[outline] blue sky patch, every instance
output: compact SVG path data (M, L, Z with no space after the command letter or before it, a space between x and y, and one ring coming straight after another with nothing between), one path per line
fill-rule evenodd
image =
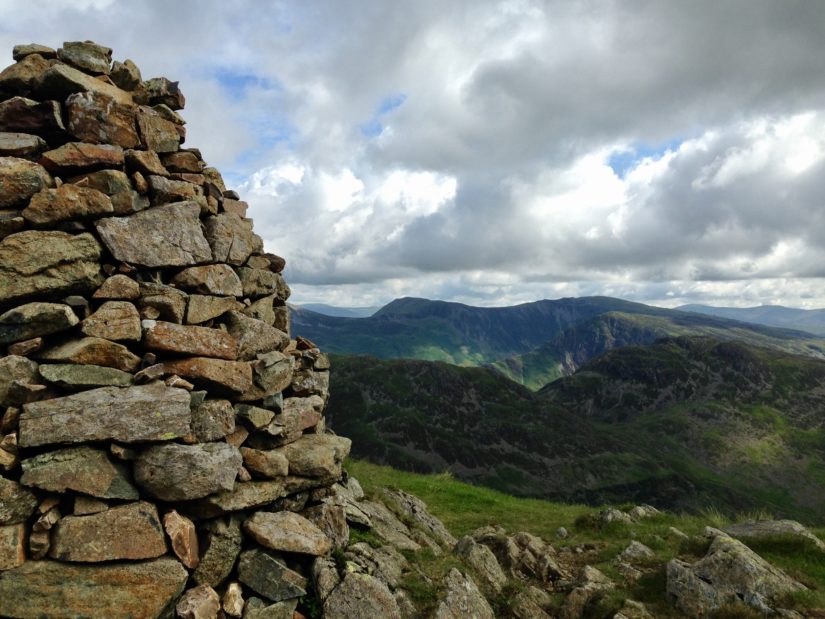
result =
M236 72L226 69L218 69L214 75L221 86L229 95L234 100L238 101L245 98L247 90L254 87L269 90L281 90L281 85L271 80L253 74Z
M666 152L677 150L684 140L680 138L675 138L673 140L652 146L648 144L639 142L631 144L627 150L618 151L614 151L608 159L608 164L616 174L620 178L624 179L628 172L637 167L643 159L647 158L660 159Z
M384 129L382 118L400 107L407 100L407 95L399 92L398 94L390 95L381 100L370 120L358 126L365 137L372 138L376 137L382 133Z

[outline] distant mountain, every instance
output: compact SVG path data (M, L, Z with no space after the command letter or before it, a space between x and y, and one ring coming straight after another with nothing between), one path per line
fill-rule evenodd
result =
M320 314L333 317L362 318L371 316L380 309L380 306L370 307L340 307L317 303L307 303L296 307Z
M570 373L594 356L614 347L632 344L647 344L662 336L693 335L711 335L725 339L741 339L750 343L796 353L825 356L825 341L815 339L810 334L751 324L718 317L676 311L608 297L584 297L539 301L511 307L484 308L449 302L412 298L397 299L366 318L334 317L300 308L292 309L293 333L309 338L326 351L341 354L366 354L385 359L401 358L440 361L467 366L491 364L505 375L532 388L539 388L551 380Z
M538 348L528 353L496 361L490 365L510 378L532 389L537 389L558 378L571 374L588 361L611 349L632 345L646 345L664 337L693 336L709 336L724 340L734 340L790 353L825 358L825 342L807 333L744 323L728 319L677 311L672 311L664 314L652 315L637 313L608 312L574 325Z
M650 346L630 346L608 351L568 376L535 393L486 368L461 368L443 363L334 356L328 420L333 429L353 438L354 456L416 472L451 471L456 477L517 495L587 503L643 501L674 509L698 510L712 504L727 512L761 509L821 522L825 499L821 491L825 478L825 362L714 338L663 339Z
M778 306L762 306L746 308L724 307L717 307L695 304L680 306L678 310L723 317L753 323L805 331L820 336L825 336L825 309L808 310Z

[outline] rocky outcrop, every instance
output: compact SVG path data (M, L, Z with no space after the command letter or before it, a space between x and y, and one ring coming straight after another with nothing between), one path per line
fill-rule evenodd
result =
M329 359L309 341L290 339L282 258L266 252L243 203L195 148L185 148L184 98L177 84L162 77L144 80L133 61L113 62L111 49L87 41L66 43L58 50L34 44L15 47L15 64L0 73L0 615L4 617L218 617L291 617L308 589L312 563L347 545L349 534L343 501L330 501L351 441L325 432L324 411L328 397ZM364 588L353 575L328 607L360 609L347 587ZM374 586L384 594L381 609L396 603L385 584Z

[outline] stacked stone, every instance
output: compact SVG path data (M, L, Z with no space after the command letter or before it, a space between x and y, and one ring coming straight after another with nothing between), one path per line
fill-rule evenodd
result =
M166 78L143 79L132 61L112 62L112 50L91 42L71 42L56 50L36 44L14 47L14 64L0 73L0 349L7 352L0 360L0 615L7 617L159 617L176 608L179 617L289 617L306 591L313 559L347 543L348 532L342 507L323 500L338 479L351 442L325 431L323 413L328 394L328 358L309 341L290 339L283 258L266 253L237 193L226 188L219 172L205 164L198 149L184 147L183 93Z

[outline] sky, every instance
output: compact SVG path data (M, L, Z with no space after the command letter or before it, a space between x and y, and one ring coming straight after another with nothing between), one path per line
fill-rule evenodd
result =
M0 44L10 65L14 44L35 42L57 47L64 41L91 39L114 49L114 59L133 59L146 77L164 76L179 82L186 97L187 146L196 146L242 196L268 251L284 256L295 303L322 302L342 306L376 306L407 295L487 306L509 305L541 299L600 294L665 306L695 303L736 306L775 304L811 308L825 305L825 0L592 0L570 1L400 0L190 1L0 0Z

